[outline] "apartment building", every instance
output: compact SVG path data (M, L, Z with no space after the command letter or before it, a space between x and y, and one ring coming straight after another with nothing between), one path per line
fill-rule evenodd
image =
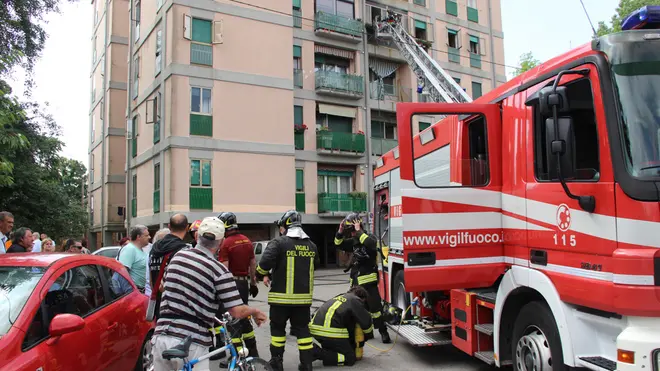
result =
M125 115L127 141L110 149L108 159L112 163L123 162L128 154L125 225L144 224L155 230L166 223L173 212L185 212L191 221L228 210L236 213L242 228L253 240L273 238L277 233L272 222L292 207L304 213L305 229L321 249L323 264L336 264L333 237L340 219L350 211L369 212L371 173L377 157L396 145L395 103L425 101L425 95L416 94L417 80L394 45L374 38L374 19L388 8L401 14L409 32L428 48L428 52L475 98L505 81L503 43L499 0L387 0L363 2L359 0L304 0L280 1L256 0L194 0L132 1L126 5L132 19L127 52L123 57L128 84L124 106L111 106L109 111ZM431 116L414 124L421 130L432 123Z
M90 244L94 249L102 244L110 245L125 235L124 214L126 195L125 191L126 139L127 70L127 61L129 42L128 0L95 0L93 4L93 22L91 67L90 71L89 146L89 179L88 194L90 218Z

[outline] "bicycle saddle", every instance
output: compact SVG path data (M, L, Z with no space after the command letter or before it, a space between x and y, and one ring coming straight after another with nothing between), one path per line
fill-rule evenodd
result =
M182 359L187 358L189 353L189 349L192 343L192 337L190 336L185 337L180 343L173 347L162 352L162 357L167 360L176 359Z

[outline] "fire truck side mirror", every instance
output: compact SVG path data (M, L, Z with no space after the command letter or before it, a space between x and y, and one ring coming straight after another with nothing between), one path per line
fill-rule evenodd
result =
M576 165L573 120L569 117L559 117L557 120L557 125L555 125L555 119L551 118L546 119L545 123L546 141L546 154L547 168L549 173L550 179L555 180L559 179L558 172L558 156L561 163L561 172L564 179L569 179L574 178ZM555 128L558 131L555 137Z
M542 116L553 116L553 107L556 106L558 114L566 113L570 110L568 97L565 86L557 86L555 92L553 92L553 86L548 86L543 88L538 92L539 104L539 109Z

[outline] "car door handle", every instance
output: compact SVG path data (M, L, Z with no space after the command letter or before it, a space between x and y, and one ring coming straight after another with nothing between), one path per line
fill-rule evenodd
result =
M116 322L112 324L107 327L107 330L111 330L117 327L118 326L118 322Z

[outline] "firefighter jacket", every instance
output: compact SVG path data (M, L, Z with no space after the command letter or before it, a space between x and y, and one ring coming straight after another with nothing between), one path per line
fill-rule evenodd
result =
M364 303L353 293L344 293L336 296L323 304L316 312L312 318L309 328L312 335L328 338L343 339L349 339L351 334L358 325L364 333L365 341L373 338L373 327L372 318Z
M345 240L341 234L337 233L334 241L336 246L340 249L344 251L353 253L353 256L350 276L354 284L360 285L364 285L378 282L378 275L377 256L378 252L377 243L377 239L372 235L359 230L353 238Z
M271 275L271 286L268 297L268 304L273 305L312 305L312 300L314 277L314 270L320 263L317 247L309 238L302 239L285 236L280 236L269 242L261 258L256 270L257 279L261 280L266 275Z

